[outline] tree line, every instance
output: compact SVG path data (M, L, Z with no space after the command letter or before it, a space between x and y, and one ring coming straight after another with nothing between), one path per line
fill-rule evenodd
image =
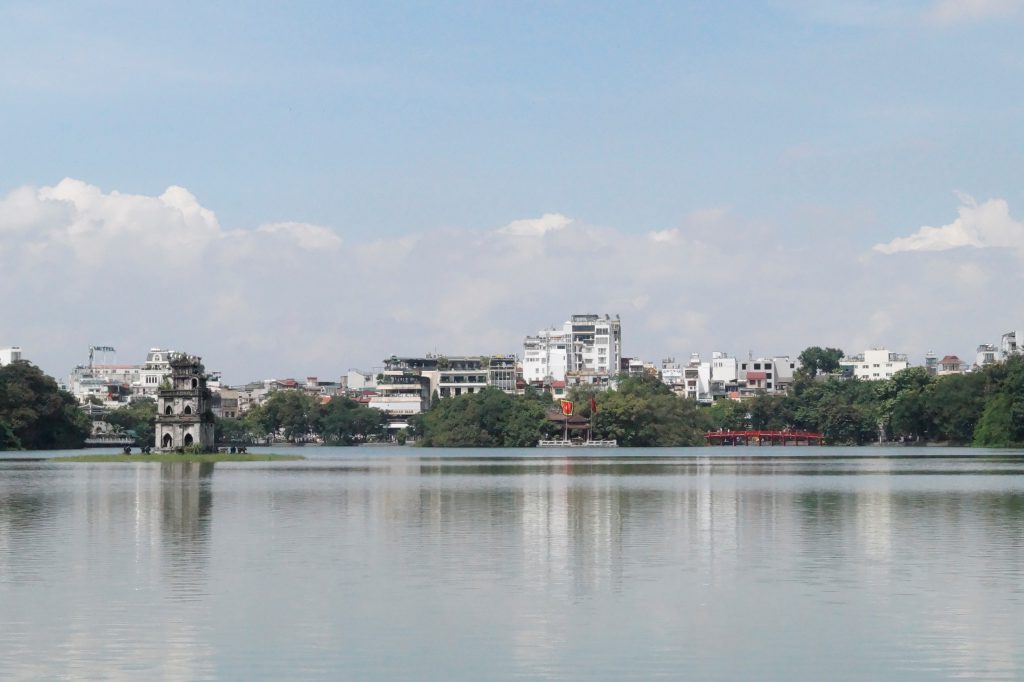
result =
M676 395L655 376L623 377L615 390L600 391L587 387L575 387L569 395L578 415L592 421L594 439L616 439L622 447L692 446L704 444L704 432L718 430L792 430L820 432L830 445L862 445L881 441L920 444L931 442L982 447L1024 447L1024 357L1016 356L973 373L932 376L921 366L902 370L889 379L868 381L838 376L841 349L812 347L800 354L801 365L787 394L760 394L741 402L724 398L706 406ZM562 437L562 426L546 417L555 406L547 395L528 390L525 396L509 396L494 388L477 393L433 401L430 410L412 419L410 430L421 445L443 447L509 447L534 445L542 438Z
M787 394L762 394L744 401L720 400L706 406L677 396L655 376L623 377L613 391L576 386L569 395L578 415L592 423L594 439L615 439L625 447L691 446L703 444L706 430L801 430L821 432L829 445L860 445L883 440L910 443L938 442L983 447L1024 447L1024 357L1018 355L971 373L932 377L921 367L907 368L889 379L872 382L835 376L842 350L811 347L800 354L801 365ZM491 387L477 393L432 400L429 410L410 418L410 428L397 436L402 443L408 434L427 447L529 447L542 439L562 436L561 422L549 416L557 407L549 395L529 388L524 395L513 396ZM328 444L349 445L387 438L387 417L381 412L340 396L325 403L302 391L278 391L240 417L216 420L217 442L249 444L279 435L292 442L320 440ZM90 422L72 397L31 363L19 361L0 368L0 450L79 448L89 434ZM136 435L137 443L152 443L156 405L152 399L141 399L105 415L106 421Z
M69 449L82 447L90 432L90 421L80 408L71 394L58 388L57 383L38 368L27 361L17 361L0 367L0 450L24 450Z
M386 434L387 418L381 411L368 407L348 398L337 396L322 404L318 397L300 391L280 390L274 392L261 404L253 407L238 418L219 418L215 424L217 442L225 444L249 444L279 435L289 442L298 443L319 440L332 445L352 445L381 438Z

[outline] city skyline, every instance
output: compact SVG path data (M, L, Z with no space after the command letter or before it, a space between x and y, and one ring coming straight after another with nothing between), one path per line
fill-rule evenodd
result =
M58 377L85 360L88 345L107 344L142 355L155 344L201 354L230 381L377 366L386 354L521 352L522 337L560 323L568 311L621 313L623 354L651 360L723 349L737 356L795 354L811 344L858 351L882 345L920 360L928 350L971 358L976 347L1022 326L1024 304L1006 293L1020 287L1024 247L1021 110L1020 3L1006 0L871 2L776 0L734 7L700 3L634 6L587 4L496 6L225 3L155 8L114 1L100 4L7 3L0 10L0 81L5 91L0 176L0 345L20 345L34 363Z

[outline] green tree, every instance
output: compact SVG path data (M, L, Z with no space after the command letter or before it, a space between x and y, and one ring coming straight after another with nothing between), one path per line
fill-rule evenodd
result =
M748 401L746 405L749 412L751 428L759 430L781 430L791 426L794 416L790 402L785 395L761 394Z
M269 434L282 433L287 440L293 442L301 442L318 431L319 402L315 397L299 390L280 390L272 392L263 405L259 415L261 424L265 432Z
M430 447L526 447L535 445L544 435L548 427L545 416L544 401L532 396L511 396L496 388L490 387L479 392L443 399L418 418L411 427L420 435L419 445Z
M259 433L260 429L253 430L253 422L244 418L221 417L215 420L215 442L219 444L232 445L248 445L254 443L257 437L264 435Z
M706 413L699 409L695 401L678 397L664 384L655 377L644 375L623 379L616 390L603 393L597 400L598 410L594 420L594 432L599 437L617 440L620 445L630 447L677 446L697 445L703 443L703 435L710 423Z
M360 404L353 400L342 397L334 397L326 404L322 406L318 421L321 434L325 442L340 445L351 445L380 436L386 432L387 419L383 412Z
M928 437L933 440L949 442L953 444L968 444L973 442L975 427L981 418L985 408L985 378L981 373L959 374L940 377L927 395L927 410L929 421Z
M70 394L59 389L55 381L29 362L19 361L0 367L0 449L61 449L82 447L90 429L90 422Z
M135 435L137 445L141 446L154 445L156 409L156 401L148 397L134 400L128 404L106 414L105 420L114 426Z
M747 405L738 401L729 399L723 399L715 402L705 410L710 429L717 430L734 431L750 429L750 422Z
M823 348L816 346L806 348L798 357L801 365L799 372L809 377L813 377L820 373L825 374L837 372L840 368L839 361L845 355L841 349L831 348Z
M889 380L871 382L874 386L876 401L876 412L890 440L903 439L915 440L928 433L930 423L927 407L928 399L934 380L923 367L913 367L899 371Z

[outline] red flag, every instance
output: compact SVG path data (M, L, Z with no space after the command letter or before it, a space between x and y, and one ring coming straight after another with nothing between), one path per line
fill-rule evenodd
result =
M597 410L597 408L596 399L592 396L590 399L590 404L591 414L596 414Z
M573 405L572 401L562 399L560 402L560 404L563 415L567 416L571 416L573 413Z

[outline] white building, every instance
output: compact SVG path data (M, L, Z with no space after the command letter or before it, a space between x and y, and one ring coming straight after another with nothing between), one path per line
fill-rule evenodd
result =
M895 373L910 366L906 355L892 352L883 348L868 349L860 354L842 358L839 364L843 369L851 371L855 378L866 380L880 380L892 378Z
M1000 342L1000 353L1004 359L1014 354L1021 352L1024 345L1024 337L1019 333L1015 331L1010 331L1002 335Z
M81 403L92 398L107 402L118 402L131 397L145 396L155 398L159 387L166 381L170 381L171 371L168 360L174 352L157 348L150 348L145 363L137 364L92 363L93 356L90 352L90 364L75 366L68 378L68 389ZM97 349L104 355L115 352L113 348L101 347Z
M524 380L531 383L566 379L570 373L579 377L598 377L611 378L618 374L622 358L621 343L621 323L618 317L612 319L609 315L585 314L575 314L558 329L542 330L535 336L526 337L524 341L523 370Z
M527 383L539 383L548 380L564 381L566 372L568 368L568 348L571 342L571 330L560 330L552 329L539 331L536 336L528 337L524 340L523 377Z
M0 347L0 367L7 365L22 359L22 348L15 346L10 347Z
M138 369L138 373L132 384L132 391L133 395L156 396L157 391L162 383L170 380L171 372L169 361L172 351L156 348L152 348L148 351L146 361Z
M974 364L976 368L981 368L1001 362L1004 358L1001 353L998 347L992 344L982 344L977 347L976 359Z
M712 380L716 382L722 382L725 384L732 384L737 382L739 377L738 370L738 363L736 358L730 356L726 353L719 351L713 351L711 360Z
M741 385L741 394L745 388L747 393L764 391L770 393L786 391L793 380L794 373L800 363L786 356L752 358L739 362L739 367L737 373L737 380Z
M342 380L343 385L346 390L357 391L373 390L377 384L376 375L371 372L365 372L354 369L350 369Z

